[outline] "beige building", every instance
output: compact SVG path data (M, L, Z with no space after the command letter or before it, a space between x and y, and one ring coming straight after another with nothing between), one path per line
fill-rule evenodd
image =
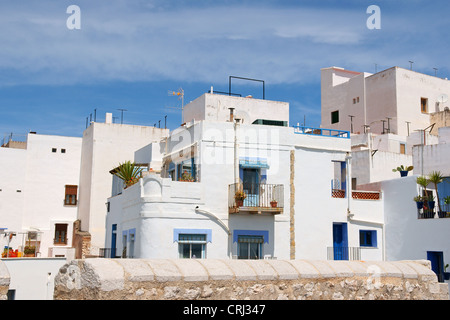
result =
M438 128L450 124L448 113L450 89L450 84L448 80L397 67L393 67L374 74L352 71L336 67L321 69L321 108L322 118L321 127L351 131L353 164L354 166L353 187L383 180L396 178L399 174L391 170L401 165L408 166L413 164L413 151L414 146L438 144Z

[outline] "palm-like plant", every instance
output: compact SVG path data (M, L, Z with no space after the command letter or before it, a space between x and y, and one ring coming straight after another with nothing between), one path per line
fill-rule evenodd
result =
M425 193L425 197L428 197L427 191L427 187L430 182L430 181L427 177L423 176L418 176L416 180L417 184L424 188Z
M138 182L141 177L141 174L143 169L140 167L135 165L135 163L130 161L127 161L123 163L120 163L116 170L114 174L118 177L123 180L126 187L128 187Z
M438 189L437 185L443 181L443 176L441 172L439 171L433 171L429 174L428 178L429 182L433 183L435 187L436 191L436 195L438 204L439 211L441 211L441 208L439 198Z

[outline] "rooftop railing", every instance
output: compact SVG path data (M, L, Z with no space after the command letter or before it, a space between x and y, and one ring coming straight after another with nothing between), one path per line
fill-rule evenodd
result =
M315 135L322 136L339 138L350 139L350 132L341 130L333 129L317 128L304 126L300 126L296 125L298 126L293 126L294 130L294 133L300 134L311 135Z

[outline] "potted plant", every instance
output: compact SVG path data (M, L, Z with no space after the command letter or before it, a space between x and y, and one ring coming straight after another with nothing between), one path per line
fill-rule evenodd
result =
M449 216L450 214L450 196L446 196L443 200L444 200L445 207L446 211L445 211L447 216Z
M276 208L277 206L277 202L275 199L270 202L271 207Z
M419 209L423 209L424 201L423 202L423 197L419 196L415 196L414 199L415 203L416 201L417 209L421 210Z
M431 211L432 210L435 208L435 197L431 195L430 195L427 197L428 207Z
M409 171L413 170L413 166L404 166L402 165L400 166L391 170L394 172L400 172L401 177L407 176Z
M450 272L447 272L446 270L449 266L449 264L446 264L444 267L444 279L446 280L450 280Z
M428 179L429 179L430 182L434 184L436 192L437 199L439 212L443 211L441 209L439 198L438 189L437 185L443 181L443 177L440 171L432 171L429 175Z
M142 175L141 176L143 169L130 161L125 161L127 162L121 163L119 165L115 170L114 174L118 177L123 180L125 187L126 188L138 182Z
M235 194L235 200L236 204L238 207L243 206L243 202L246 197L246 194L241 190L237 190Z
M35 250L36 250L35 246L25 246L24 249L24 256L27 257L34 257L35 255Z
M186 170L182 173L181 178L180 182L181 181L192 182L194 182L194 179L190 173L189 174Z

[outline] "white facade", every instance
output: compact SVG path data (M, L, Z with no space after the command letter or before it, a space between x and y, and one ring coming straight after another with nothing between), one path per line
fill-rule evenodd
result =
M241 257L246 250L239 237L261 237L258 257L296 258L327 259L327 247L332 248L337 239L332 234L337 225L344 234L345 246L359 247L360 230L374 230L377 237L377 246L361 250L362 258L382 259L382 226L375 223L383 221L381 200L361 200L332 197L331 182L336 175L335 164L345 167L350 146L350 139L320 135L301 134L293 127L252 124L252 120L236 125L231 121L229 109L226 118L223 112L223 119L192 121L171 133L168 140L158 144L163 164L161 175L149 173L135 185L108 199L110 211L107 216L105 248L113 248L113 256L148 258L175 258L183 256L184 245L180 235L199 234L206 236L200 241L204 246L201 254L203 258L229 258ZM245 170L252 162L259 175L259 191L261 195L273 186L282 188L281 196L278 200L279 208L273 209L261 204L257 206L245 205L239 209L229 207L234 201L234 192L229 192L235 182L246 183ZM179 164L193 159L196 166L196 182L177 181ZM215 103L226 110L229 106L235 108L234 119L240 114L240 103L251 99L214 95ZM185 114L202 114L201 110L191 110L211 107L198 103L214 96L206 93L192 105L187 105ZM288 103L264 101L264 105L282 108L280 115L288 114ZM269 119L270 113L253 115L250 109L245 109L249 119ZM353 223L347 219L349 207L361 220ZM255 100L252 107L259 111L259 101ZM289 118L281 117L275 120L288 122ZM343 176L338 172L341 179L346 180L345 169Z
M11 281L9 287L11 296L11 300L53 300L54 286L54 279L60 268L68 261L64 258L15 258L13 259L2 259L9 272Z
M16 236L10 237L9 246L15 250L22 251L28 240L32 241L31 245L37 245L38 249L37 255L43 257L66 256L72 245L73 223L76 219L77 211L77 202L66 202L66 186L78 186L80 166L81 148L81 138L33 134L27 135L26 149L0 148L0 164L3 169L1 173L0 212L1 219L0 228L7 228L5 232L14 232ZM8 245L8 237L0 237L0 244L2 249ZM37 232L37 238L30 240L28 232ZM56 232L57 224L63 228ZM60 236L59 240L54 237Z
M421 190L416 181L417 175L415 175L381 182L381 186L385 199L384 212L385 210L386 240L386 259L390 261L423 259L432 260L432 264L433 270L438 274L443 272L445 264L450 264L450 247L448 237L450 230L450 218L441 218L436 214L431 218L420 218L417 207L413 199L414 196L421 194ZM442 257L442 263L436 263L433 259L433 255L438 255ZM435 192L434 186L430 185L429 191ZM450 272L447 267L447 272Z
M450 102L441 102L442 95L450 96L450 84L448 80L397 67L393 67L375 74L357 72L335 67L321 69L322 111L321 127L345 130L350 130L353 122L353 133L359 133L370 132L379 134L388 132L403 136L407 136L417 130L423 130L430 126L430 114L443 111L449 106ZM339 115L333 122L332 113L338 111Z
M105 123L92 122L90 126L83 132L82 145L81 168L79 176L80 190L79 192L80 202L78 210L78 218L81 222L81 231L88 231L91 235L91 254L98 255L98 249L103 247L105 239L105 233L106 199L111 195L112 185L112 179L109 171L115 168L122 162L134 159L134 152L153 141L158 141L167 135L169 130L152 127L119 124L111 123L107 114Z

